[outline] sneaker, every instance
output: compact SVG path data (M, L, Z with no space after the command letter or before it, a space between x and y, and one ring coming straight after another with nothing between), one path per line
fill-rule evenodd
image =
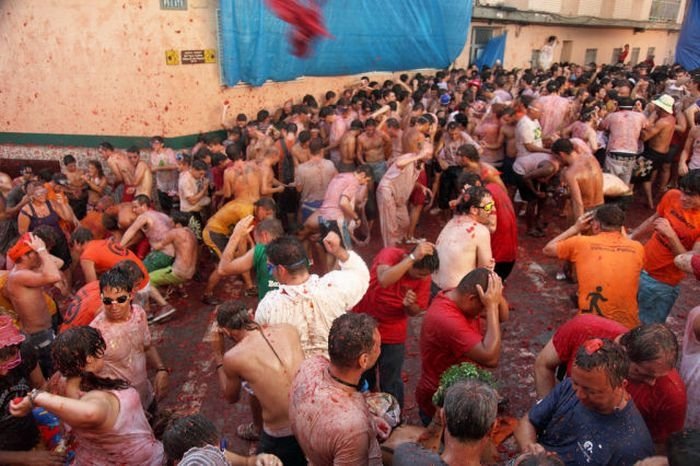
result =
M211 295L203 295L202 298L202 303L206 304L207 305L217 305L221 303L221 301L216 298L213 294L209 294Z
M163 308L160 312L149 317L148 321L151 325L162 321L168 318L174 314L178 310L169 304Z

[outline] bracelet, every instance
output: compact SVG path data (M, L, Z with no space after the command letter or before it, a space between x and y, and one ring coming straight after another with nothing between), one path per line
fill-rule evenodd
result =
M44 392L44 390L34 388L28 395L28 397L32 407L33 409L35 406L35 400L36 398L39 394Z
M156 369L156 373L164 371L165 372L170 373L171 371L170 369L163 366L160 367Z

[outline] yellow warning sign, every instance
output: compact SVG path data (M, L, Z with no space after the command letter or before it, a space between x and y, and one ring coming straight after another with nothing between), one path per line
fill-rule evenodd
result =
M216 50L214 49L205 49L204 54L204 59L205 63L216 63Z
M166 50L165 52L166 64L169 65L180 65L179 54L177 50L170 49L172 50Z

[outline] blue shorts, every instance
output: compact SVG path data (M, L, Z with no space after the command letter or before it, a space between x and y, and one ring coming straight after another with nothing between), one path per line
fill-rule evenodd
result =
M651 277L646 271L641 271L638 295L639 317L641 322L645 324L658 323L664 323L680 293L680 286L672 286L661 282Z
M321 206L323 201L320 200L318 201L301 202L301 222L303 223Z
M323 225L330 230L333 224L337 225L340 236L346 250L352 250L352 239L349 231L347 227L347 223L343 221L339 221L326 219L319 215L319 225ZM323 239L321 237L321 242Z

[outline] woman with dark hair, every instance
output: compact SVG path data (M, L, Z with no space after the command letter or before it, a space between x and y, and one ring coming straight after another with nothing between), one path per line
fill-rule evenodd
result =
M107 187L107 180L104 174L103 168L100 161L96 160L90 160L88 163L88 168L87 173L83 175L83 179L88 187L88 206L93 210L95 210L96 205L104 194Z
M9 409L12 416L26 416L33 407L42 407L54 414L70 427L77 440L75 464L162 465L164 460L163 446L155 438L142 409L139 394L125 380L104 378L94 375L103 367L103 355L106 348L105 342L98 330L87 326L80 326L68 330L57 337L53 344L52 353L55 368L66 378L65 396L54 395L44 391L35 389L19 401L11 404Z

